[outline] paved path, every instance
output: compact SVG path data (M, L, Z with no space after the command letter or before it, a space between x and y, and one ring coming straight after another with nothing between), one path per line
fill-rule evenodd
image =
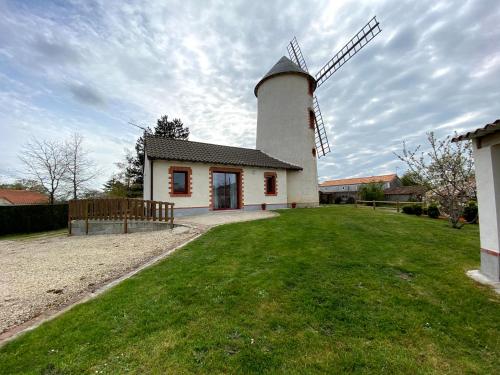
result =
M182 217L174 220L176 224L185 224L197 226L206 226L210 227L235 222L239 222L270 218L280 215L278 213L271 211L251 211L226 210L222 211L216 211L205 214L192 216Z

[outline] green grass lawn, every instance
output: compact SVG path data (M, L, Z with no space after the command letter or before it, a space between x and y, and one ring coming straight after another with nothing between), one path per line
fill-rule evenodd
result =
M359 373L390 374L467 373L500 374L500 298L487 288L479 286L465 276L465 271L479 266L478 226L467 226L460 230L450 229L445 221L345 206L327 208L286 210L274 219L220 226L175 253L171 257L131 278L94 300L74 308L69 312L10 343L0 349L0 374L159 373Z

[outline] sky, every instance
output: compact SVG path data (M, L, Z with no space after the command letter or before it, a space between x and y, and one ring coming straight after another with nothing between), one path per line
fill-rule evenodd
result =
M126 149L132 149L141 131L127 124L132 122L153 127L158 117L180 118L191 131L190 140L245 147L255 147L257 101L253 93L254 85L286 52L286 46L293 36L297 37L311 73L315 74L375 14L383 31L316 91L333 151L318 161L319 180L404 172L404 166L394 155L406 140L410 147L425 143L427 132L434 131L439 138L480 127L500 117L500 0L452 1L289 1L112 1L8 1L0 0L0 182L24 176L18 153L29 138L63 140L76 131L84 137L85 146L102 171L93 184L97 189L117 170L114 163L123 159Z

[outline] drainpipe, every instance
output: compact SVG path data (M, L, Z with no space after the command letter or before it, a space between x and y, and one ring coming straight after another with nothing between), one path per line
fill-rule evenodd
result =
M152 158L150 161L150 200L153 200L153 164L154 160Z

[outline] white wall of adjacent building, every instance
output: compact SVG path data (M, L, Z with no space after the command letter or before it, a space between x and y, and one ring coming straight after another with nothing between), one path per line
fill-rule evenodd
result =
M500 132L489 136L484 137L479 141L474 139L473 144L475 168L480 228L481 258L481 272L495 281L500 281Z
M210 184L210 168L213 167L243 169L243 183L242 196L244 206L259 206L263 203L270 205L287 205L287 171L282 169L248 167L202 163L184 162L157 160L153 160L153 200L164 201L175 203L175 208L210 208L210 191L212 187ZM169 173L170 167L187 167L191 168L191 197L170 195L171 190L170 186ZM264 172L275 172L277 175L276 181L277 187L277 195L273 196L265 196L265 183ZM150 173L147 172L151 162L149 160L145 163L144 186L144 195L145 199L150 199Z

